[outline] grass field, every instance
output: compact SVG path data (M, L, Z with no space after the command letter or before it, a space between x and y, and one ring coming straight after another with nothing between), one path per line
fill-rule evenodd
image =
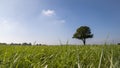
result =
M92 46L73 46L75 45L71 46L66 45L62 46L12 46L0 45L0 68L120 68L120 46L118 45L109 45L103 46L105 45L95 46L96 45Z

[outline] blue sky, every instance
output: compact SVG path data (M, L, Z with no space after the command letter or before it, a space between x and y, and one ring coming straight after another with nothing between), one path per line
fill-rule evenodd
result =
M120 26L120 1L118 0L0 0L0 42L5 42L9 43L14 42L18 43L18 42L22 43L23 42L32 42L32 43L36 41L37 43L48 44L60 44L60 42L65 43L69 40L69 44L82 44L82 42L81 41L76 39L72 39L72 37L78 27L83 26L85 25L90 27L92 32L94 35L94 37L92 39L88 39L87 42L89 44L103 44L107 40L108 43L115 43L120 42L120 30L119 32Z

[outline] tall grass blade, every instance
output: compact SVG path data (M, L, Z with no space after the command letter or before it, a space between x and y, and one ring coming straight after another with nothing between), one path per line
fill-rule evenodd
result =
M102 50L99 62L98 68L101 68L101 63L103 55L103 50Z

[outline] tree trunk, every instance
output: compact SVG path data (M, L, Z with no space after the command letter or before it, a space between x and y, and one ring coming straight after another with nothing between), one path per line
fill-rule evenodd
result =
M83 44L86 45L86 39L83 39Z

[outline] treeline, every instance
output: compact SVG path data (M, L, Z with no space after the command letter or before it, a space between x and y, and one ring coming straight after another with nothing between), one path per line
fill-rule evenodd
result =
M0 43L0 45L19 45L30 46L34 45L39 46L43 46L44 45L45 47L45 44L35 44L29 43L23 42L25 43L9 43L11 44L5 43Z

